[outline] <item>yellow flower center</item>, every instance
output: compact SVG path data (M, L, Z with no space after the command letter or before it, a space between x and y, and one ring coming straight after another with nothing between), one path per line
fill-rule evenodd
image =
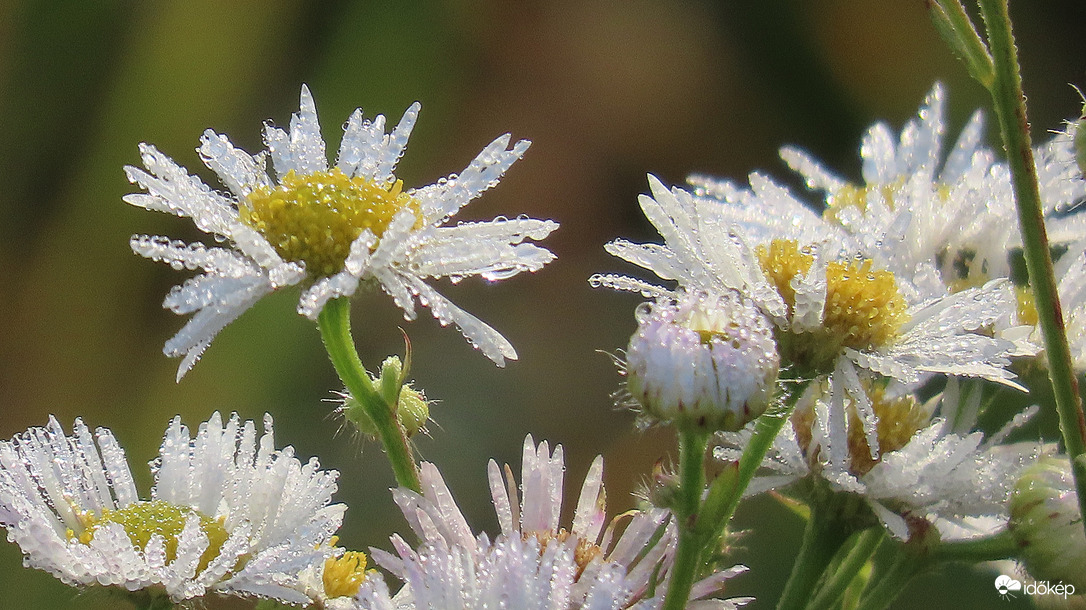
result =
M348 551L339 557L330 557L325 561L322 579L326 598L352 597L356 594L367 576L366 568L367 564L367 556L361 552Z
M164 537L167 562L174 561L177 553L178 539L190 514L199 517L200 528L208 538L209 545L202 555L198 567L198 572L204 570L210 562L219 555L222 546L229 537L223 518L213 519L191 508L178 506L161 500L147 502L136 502L118 510L106 509L98 517L89 512L81 512L78 519L87 526L79 535L69 529L68 534L69 539L78 539L80 543L90 544L98 527L106 523L118 523L122 526L134 546L143 550L153 535Z
M398 211L409 207L419 217L417 200L402 192L402 181L380 184L362 177L349 177L337 168L299 176L292 170L282 177L279 184L273 187L261 187L254 190L243 200L239 210L241 220L261 233L284 260L305 263L308 271L315 276L330 276L340 271L350 251L350 245L367 228L379 239ZM416 220L416 229L422 221Z
M575 579L579 579L586 567L596 558L602 556L603 552L599 546L584 538L578 538L574 553L574 561L578 567ZM521 535L526 540L533 537L539 541L541 554L545 551L548 545L552 540L563 544L572 534L563 528L556 534L549 532L526 532Z
M800 251L796 241L776 239L770 242L769 246L758 246L755 251L764 273L769 281L773 284L788 306L790 315L793 311L795 300L795 291L791 284L792 279L798 275L805 274L809 271L814 259L806 247Z
M904 179L898 179L894 183L881 185L873 185L857 186L850 183L846 184L827 198L827 206L822 214L825 220L836 221L839 213L842 209L850 207L856 208L861 212L866 212L869 198L872 194L877 192L882 195L883 201L890 210L894 210L896 205L894 198L894 193L904 185ZM940 187L939 193L942 198L946 199L945 187Z
M889 270L872 270L873 262L867 258L853 261L831 262L826 267L826 294L821 327L812 331L778 336L782 354L789 356L788 361L800 366L820 370L830 367L843 347L861 350L876 349L891 343L909 317L905 301L897 287L894 275ZM792 283L795 276L809 272L814 259L807 249L799 249L794 240L774 240L766 247L761 245L756 252L765 276L776 288L788 306L790 315L794 314L795 292Z
M849 420L848 427L849 470L856 476L862 476L870 471L881 459L881 455L898 450L905 446L917 432L929 423L931 413L911 395L887 396L884 386L863 381L864 388L872 402L873 409L878 420L876 428L880 452L880 460L872 459L863 424L852 402L846 403ZM818 463L817 456L809 454L814 418L814 408L797 409L793 414L792 423L801 449L808 454L808 461L813 465Z
M897 288L894 275L888 271L871 269L873 263L869 258L861 261L829 263L827 267L827 293L823 316L823 326L831 336L838 336L842 345L856 349L870 349L885 345L897 335L901 327L909 318L906 303Z
M1019 324L1032 326L1036 326L1039 322L1039 316L1036 307L1033 291L1027 286L1016 286L1015 290L1017 305L1017 315Z

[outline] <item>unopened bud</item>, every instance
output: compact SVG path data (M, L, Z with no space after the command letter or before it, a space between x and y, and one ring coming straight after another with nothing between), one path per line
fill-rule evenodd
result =
M1070 465L1065 456L1043 458L1023 471L1014 488L1009 505L1011 517L1009 527L1020 548L1020 556L1033 579L1072 584L1079 591L1086 591L1086 540L1079 511L1078 500Z
M773 395L778 374L779 358L770 321L749 300L734 292L721 295L683 293L676 299L642 304L636 314L640 326L631 339L627 353L628 390L650 416L681 427L709 430L737 430L765 411Z

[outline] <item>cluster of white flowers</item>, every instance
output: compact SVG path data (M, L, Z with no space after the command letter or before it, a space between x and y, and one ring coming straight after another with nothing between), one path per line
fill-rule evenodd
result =
M825 200L812 207L760 173L751 174L748 187L700 176L690 177L695 191L667 187L650 174L651 195L641 196L641 209L663 238L663 244L635 244L619 239L607 245L607 251L676 284L674 289L624 275L604 274L591 277L592 284L670 300L687 290L719 295L735 291L754 302L774 324L783 375L805 388L791 419L775 442L766 464L774 473L753 483L747 493L756 493L814 473L830 481L837 490L861 494L895 535L907 538L905 515L929 518L949 534L992 530L992 523L1006 525L1005 505L1015 473L1039 455L1039 446L998 444L1029 415L1020 413L1006 430L987 439L974 429L977 406L959 404L958 384L952 380L940 400L923 405L913 396L934 374L981 379L1021 389L1010 366L1015 358L1038 355L1040 338L1028 291L1013 284L1011 269L1015 249L1021 249L1008 167L981 145L983 116L975 114L944 160L944 93L938 84L926 98L918 119L908 123L897 139L884 123L870 128L861 145L864 185L854 185L828 171L798 149L784 148L780 154ZM1049 235L1059 252L1060 291L1075 355L1082 361L1086 298L1086 216L1068 212L1086 198L1086 182L1075 162L1072 126L1036 150L1044 209L1053 227ZM723 460L738 460L752 432L722 432L717 454Z
M215 414L192 435L175 417L151 466L155 480L149 500L140 500L123 449L108 429L89 430L79 419L68 436L55 419L0 443L0 522L32 566L76 587L103 586L139 594L148 607L223 593L332 610L574 609L657 610L673 584L695 610L734 609L752 600L722 597L726 581L747 569L739 565L692 578L710 559L703 548L727 533L696 508L721 504L717 485L703 490L705 439L715 431L715 460L742 461L756 433L754 420L773 408L772 443L747 496L807 479L863 507L862 528L882 523L896 539L910 539L918 519L935 526L943 540L993 535L1008 525L1007 504L1021 469L1036 464L1014 493L1012 529L1033 565L1049 571L1066 547L1079 554L1080 524L1066 467L1041 460L1051 447L1005 441L1038 411L1026 408L992 435L978 429L982 397L995 384L1022 391L1013 364L1040 355L1036 310L1012 264L1020 245L1008 167L981 144L983 116L976 112L944 158L944 93L938 84L897 138L886 124L873 125L861 143L863 184L850 184L798 150L786 147L780 154L822 198L812 207L763 175L752 173L746 186L694 175L691 190L666 186L653 175L639 205L664 243L610 242L606 251L655 274L665 285L617 273L594 275L591 284L644 295L626 357L627 390L647 417L679 428L685 476L651 506L608 517L600 456L585 475L569 528L561 524L565 467L562 447L525 438L520 479L491 459L487 474L500 532L492 537L470 527L435 465L426 463L392 495L418 542L392 535L392 552L371 548L368 556L336 547L345 506L331 503L338 473L296 459L291 447L275 450L270 414L258 436L254 422ZM230 192L216 192L150 145L140 145L144 168L126 167L128 178L146 191L124 197L132 205L187 217L222 245L188 244L160 236L132 236L134 252L199 274L170 290L163 306L191 318L163 350L181 358L179 381L223 328L270 291L301 284L298 313L327 327L325 306L366 286L381 287L410 320L420 303L500 366L517 354L504 336L444 298L425 280L479 276L492 282L543 268L555 255L538 245L558 224L524 217L444 226L455 213L496 183L530 145L501 135L462 172L425 187L406 190L393 173L419 114L417 102L387 134L384 116L350 115L334 166L330 167L312 96L305 86L288 130L265 125L266 150L253 157L210 129L197 152ZM1075 124L1036 150L1040 184L1076 366L1086 371L1086 216L1072 210L1086 199L1086 183L1074 154ZM393 413L399 388L423 404L422 395L404 385L399 359L390 359L374 382ZM404 584L395 594L368 558ZM400 414L391 419L402 437L410 423Z

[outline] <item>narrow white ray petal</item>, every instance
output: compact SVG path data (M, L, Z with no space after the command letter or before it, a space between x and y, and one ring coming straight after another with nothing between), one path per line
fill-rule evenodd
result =
M499 137L485 147L459 176L448 179L445 183L416 191L415 196L422 206L424 224L439 223L485 191L494 186L515 161L522 157L531 144L528 140L517 141L510 149L506 149L511 139L509 133Z
M297 308L299 314L315 321L327 302L338 297L353 295L357 289L359 282L357 277L345 270L329 277L324 277L320 279L302 293Z
M239 198L247 197L254 189L272 186L264 167L264 160L262 154L254 157L234 146L225 135L218 134L208 128L201 137L201 145L197 150L205 165L214 171L228 188Z
M421 104L415 101L405 112L398 124L386 138L377 157L377 163L374 169L373 178L379 185L385 183L393 179L393 172L397 163L403 154L421 109Z
M866 184L886 184L891 182L896 178L897 170L895 161L896 151L892 134L888 126L883 123L877 123L871 127L865 135L861 147L861 156L863 160L863 176Z
M836 192L845 186L846 182L820 164L805 152L797 148L787 146L781 148L779 152L780 156L788 165L791 169L803 176L809 189L817 189L829 192Z
M516 360L518 356L512 345L498 332L475 317L454 305L419 278L412 276L401 276L402 281L417 295L419 303L423 306L429 308L434 317L443 325L454 324L472 346L478 349L500 367L505 365L505 359Z
M321 132L314 102L311 94L307 86L303 84L300 95L300 110L291 117L289 141L292 168L298 173L304 175L327 170L327 159L325 145Z

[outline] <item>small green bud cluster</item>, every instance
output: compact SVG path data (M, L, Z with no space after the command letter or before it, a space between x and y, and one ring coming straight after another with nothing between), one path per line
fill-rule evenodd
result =
M373 380L374 387L389 403L395 398L397 417L407 438L411 438L425 429L425 425L429 418L429 404L423 391L414 389L411 384L404 381L404 367L398 356L391 356L384 361L380 376ZM347 419L353 423L360 432L371 437L377 437L377 428L360 403L356 398L345 391L341 411Z

